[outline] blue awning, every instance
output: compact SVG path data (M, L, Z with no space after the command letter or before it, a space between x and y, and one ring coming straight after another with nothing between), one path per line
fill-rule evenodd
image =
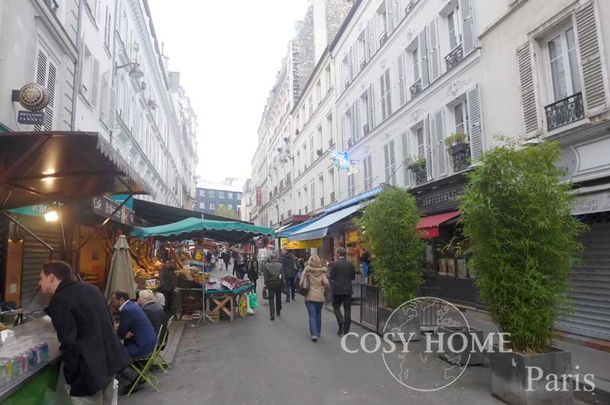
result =
M319 217L299 225L305 225L287 235L288 239L292 241L317 239L325 237L327 234L329 227L343 219L357 212L362 208L362 204L356 204L345 208Z

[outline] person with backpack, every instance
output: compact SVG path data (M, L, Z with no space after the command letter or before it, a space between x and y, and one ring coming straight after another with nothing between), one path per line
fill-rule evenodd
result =
M264 282L268 293L270 316L271 321L275 320L275 316L279 317L281 312L282 306L281 306L283 282L283 266L278 260L277 253L272 252L269 257L269 261L264 266Z

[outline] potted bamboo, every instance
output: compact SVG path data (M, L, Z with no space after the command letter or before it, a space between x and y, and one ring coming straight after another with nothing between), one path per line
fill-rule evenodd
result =
M471 243L469 268L476 273L475 283L494 320L502 332L509 333L512 352L492 353L490 359L492 394L510 404L571 404L573 400L571 384L552 383L553 378L572 372L570 353L553 348L554 322L565 313L567 306L566 297L570 269L581 246L576 237L583 231L583 225L571 215L572 199L568 192L570 185L559 182L562 175L556 164L561 154L561 146L554 141L535 146L521 147L514 143L498 147L485 154L476 170L468 174L469 182L460 200L464 233ZM527 373L535 367L545 377L533 381Z
M419 184L426 182L427 178L427 163L425 158L420 158L415 159L407 158L405 161L405 167L410 170L415 174L416 179L416 183Z

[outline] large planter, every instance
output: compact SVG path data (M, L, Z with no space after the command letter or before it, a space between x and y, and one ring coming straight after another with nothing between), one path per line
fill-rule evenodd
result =
M469 144L465 142L459 142L457 143L453 143L449 148L449 152L451 155L455 155L461 153L463 153L469 150Z
M570 352L556 350L552 352L546 353L523 354L515 352L509 353L493 353L490 358L490 366L492 374L491 384L493 395L509 404L529 405L548 404L560 405L573 403L572 381L565 381L565 388L563 376L572 372ZM554 391L555 385L551 380L556 378L559 391ZM541 369L543 374L537 381L533 381L539 377L536 367ZM528 371L532 376L532 381L528 381Z
M482 351L478 350L477 346L473 344L475 334L481 344L484 340L483 331L475 328L459 327L451 327L439 326L437 332L442 343L443 351L439 353L439 357L447 361L452 364L465 365L480 365L484 363L485 355ZM466 339L465 350L457 350L464 348L464 339ZM452 340L452 345L448 345L451 338ZM450 336L457 334L452 338Z
M456 260L453 258L448 258L447 261L447 272L450 276L454 277L457 275L456 268Z
M413 333L413 337L410 341L417 341L421 339L421 331L419 313L417 312L414 317L409 316L408 311L403 311L403 307L394 313L394 309L382 306L378 306L378 329L377 333L382 336L386 333L393 331L404 333L405 339L409 339L410 334ZM398 336L393 336L390 340L397 342L402 341Z
M467 275L466 260L462 258L460 259L456 259L457 265L457 273L458 277L463 278L467 278Z

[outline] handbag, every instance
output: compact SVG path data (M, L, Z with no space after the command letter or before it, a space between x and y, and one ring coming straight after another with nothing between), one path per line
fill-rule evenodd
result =
M310 287L309 274L308 272L304 272L301 277L298 290L299 294L305 296L308 294Z

